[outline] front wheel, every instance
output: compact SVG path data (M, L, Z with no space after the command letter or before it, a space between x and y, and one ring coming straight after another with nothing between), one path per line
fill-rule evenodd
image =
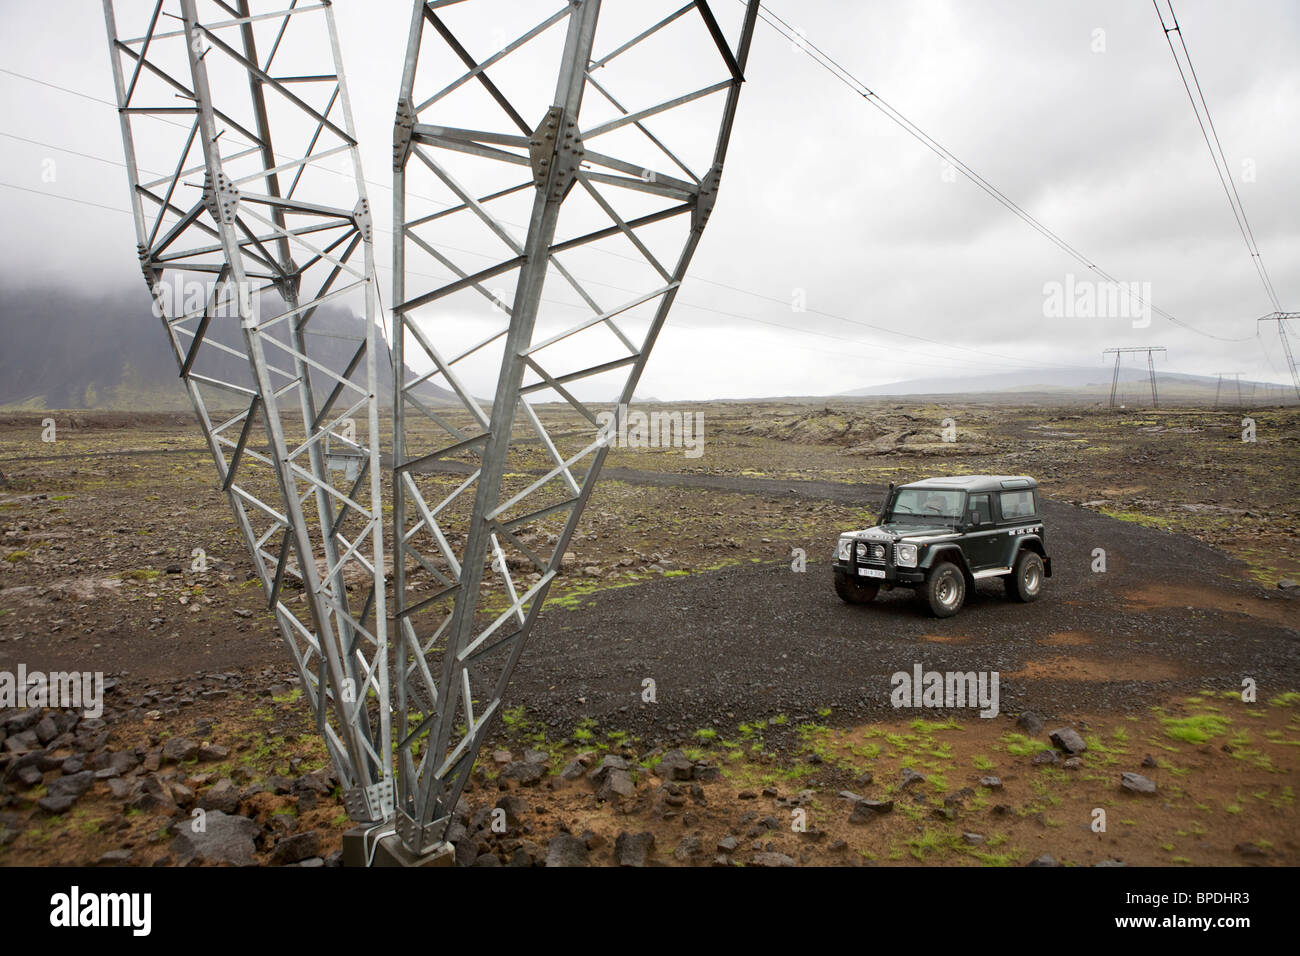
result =
M854 604L863 604L870 603L877 596L879 589L878 583L872 582L857 581L845 575L835 574L835 586L836 592L841 599L847 603Z
M1017 558L1012 573L1003 580L1008 596L1027 604L1037 599L1040 593L1044 576L1044 568L1042 560L1039 555L1031 551L1024 551Z
M923 594L933 615L940 618L952 617L959 612L964 602L966 587L965 577L958 566L950 562L941 562L932 569L926 580L923 590Z

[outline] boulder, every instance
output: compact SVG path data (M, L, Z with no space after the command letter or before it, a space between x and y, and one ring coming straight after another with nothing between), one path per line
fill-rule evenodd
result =
M570 834L558 834L549 841L545 863L546 867L584 867L588 865L588 850L586 844L580 839Z
M71 808L94 783L94 771L84 771L75 774L58 777L48 785L46 795L38 800L38 806L47 813L60 814Z
M616 839L614 850L616 863L621 866L632 867L644 867L651 861L655 843L654 833L646 832L635 834L621 832Z
M1051 732L1049 736L1054 745L1069 754L1074 755L1087 751L1087 745L1078 732L1071 728L1061 728Z
M254 862L255 840L261 830L254 821L245 817L231 815L214 810L206 813L202 832L194 832L197 820L182 822L177 825L176 833L171 845L171 850L182 866L194 862L245 866L251 866Z
M1154 794L1158 786L1148 778L1139 774L1131 772L1124 772L1121 776L1121 786L1123 790L1134 793L1143 794Z

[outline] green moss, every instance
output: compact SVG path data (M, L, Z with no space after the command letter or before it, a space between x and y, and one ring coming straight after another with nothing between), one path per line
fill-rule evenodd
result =
M1013 756L1026 756L1038 753L1043 750L1048 749L1043 742L1018 733L1007 733L1002 735L1001 739L1004 743L1007 753Z
M1182 718L1162 717L1161 722L1166 734L1173 739L1193 744L1202 744L1227 733L1230 722L1227 718L1214 714L1199 714Z

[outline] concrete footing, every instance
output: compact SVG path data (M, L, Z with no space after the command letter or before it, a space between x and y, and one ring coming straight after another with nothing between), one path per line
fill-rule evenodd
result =
M417 856L407 849L395 833L370 827L356 827L344 833L342 845L344 866L351 867L420 867L451 866L455 865L455 851L453 845L443 842L425 854ZM375 834L384 834L377 838Z

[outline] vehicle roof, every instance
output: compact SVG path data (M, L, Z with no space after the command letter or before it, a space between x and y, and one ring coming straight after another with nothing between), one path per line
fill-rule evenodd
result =
M970 475L968 476L938 477L921 480L900 486L904 488L936 488L962 490L969 492L980 492L1038 488L1037 480L1029 476L991 475Z

